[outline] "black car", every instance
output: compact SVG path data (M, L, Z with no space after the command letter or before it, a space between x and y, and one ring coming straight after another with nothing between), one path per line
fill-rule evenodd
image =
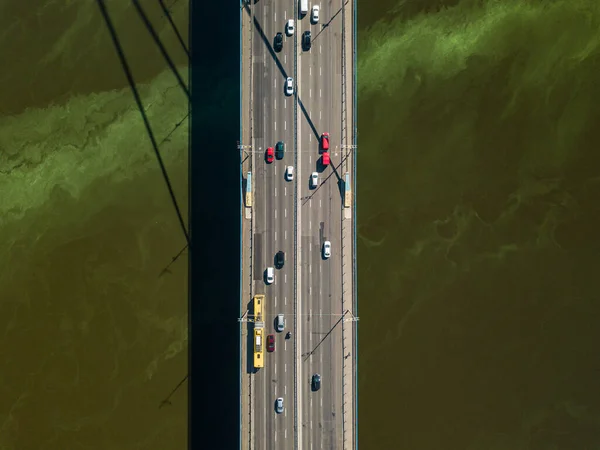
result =
M279 160L283 159L285 150L284 148L284 144L282 141L278 141L275 148L275 154L277 159Z
M311 33L310 31L306 31L303 33L302 40L302 46L305 51L306 51L310 50L311 46Z
M275 266L279 269L281 269L284 265L285 257L285 253L282 251L278 251L275 256Z
M314 374L312 377L312 389L313 391L317 391L320 389L321 385L321 378L320 374Z
M275 37L274 40L274 50L277 52L281 51L283 47L283 34L280 32L278 32Z

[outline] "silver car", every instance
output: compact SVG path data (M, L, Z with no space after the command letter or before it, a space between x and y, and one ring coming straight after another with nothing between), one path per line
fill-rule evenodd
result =
M285 85L285 92L288 96L293 94L294 86L294 81L292 77L288 77L286 80Z
M284 409L283 400L283 398L277 398L275 404L275 409L278 414L279 414L283 413Z

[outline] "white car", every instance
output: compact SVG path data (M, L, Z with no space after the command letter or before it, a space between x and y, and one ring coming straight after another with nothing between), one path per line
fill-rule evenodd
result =
M288 36L292 36L294 34L295 28L294 21L293 19L289 19L286 24L286 33Z
M268 267L266 270L266 283L268 284L272 284L274 281L274 271L273 267Z
M288 77L286 80L285 85L285 92L288 96L293 94L294 86L294 81L292 77Z
M283 400L283 398L277 398L275 405L275 409L278 414L279 414L283 413L284 409Z
M311 180L311 186L312 188L316 188L318 185L318 174L317 172L313 172L311 175L310 182Z
M323 248L323 254L324 258L329 258L331 255L331 242L329 241L324 241Z
M311 16L311 22L314 24L318 23L319 19L319 13L320 9L319 5L315 5L312 7Z
M294 171L294 170L293 166L287 166L285 174L285 177L287 181L293 181Z

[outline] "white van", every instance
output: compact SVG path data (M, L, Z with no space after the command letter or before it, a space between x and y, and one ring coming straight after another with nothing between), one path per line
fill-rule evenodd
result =
M272 284L274 281L274 271L273 267L267 267L266 272L266 283L268 284Z
M299 12L301 16L302 16L308 13L308 0L299 0L299 7L300 5Z
M285 326L285 322L284 315L282 314L278 314L277 317L276 328L278 332L282 332L284 330Z

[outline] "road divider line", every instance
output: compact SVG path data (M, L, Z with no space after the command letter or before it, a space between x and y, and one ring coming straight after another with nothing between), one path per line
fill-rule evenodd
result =
M288 208L284 209L284 216L287 217L287 209Z
M309 97L312 97L312 90L313 89L309 88Z
M277 197L277 188L274 188L274 196Z
M277 231L275 231L275 242L277 239Z
M277 219L277 211L276 209L274 213L275 215L275 219Z
M274 123L274 128L276 132L277 127L276 126L276 120Z
M277 101L278 100L274 99L274 108L276 111L277 107Z
M284 230L284 240L287 240L287 230Z
M287 130L287 121L284 121L284 130Z
M284 283L287 283L287 274L284 274Z

